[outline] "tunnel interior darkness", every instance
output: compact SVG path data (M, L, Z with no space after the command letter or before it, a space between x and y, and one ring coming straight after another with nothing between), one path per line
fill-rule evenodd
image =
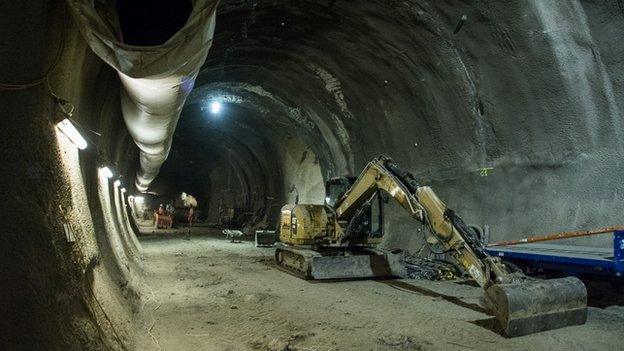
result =
M116 7L121 31L122 31L123 42L127 44L141 46L150 46L161 45L184 26L192 10L192 1L188 0L162 0L157 2L146 0L133 1L119 0Z
M206 221L215 223L223 208L233 208L240 213L265 213L288 202L323 203L323 181L336 176L357 175L371 158L384 153L415 175L422 185L431 185L442 199L470 223L489 227L491 240L518 238L530 234L619 224L624 196L623 141L624 57L622 11L615 2L413 1L223 1L219 4L214 42L181 113L170 154L149 190L171 198L183 191L197 196ZM7 238L0 264L6 285L17 289L2 293L3 316L28 315L28 319L7 318L0 321L0 328L25 345L47 345L54 349L123 349L133 341L133 317L147 291L141 284L141 248L127 206L127 195L139 193L132 186L140 157L122 117L118 74L91 51L62 1L39 1L4 6L8 25L0 25L0 32L11 50L0 69L7 82L26 82L50 65L49 83L0 93L3 117L2 140L5 208ZM162 43L183 26L192 8L193 1L167 1L148 7L142 2L116 1L121 29L126 43L147 46ZM415 251L421 246L412 220L391 202L386 212L384 246ZM87 150L79 152L53 128L61 113L50 95L51 91L75 105L74 119L89 142ZM608 238L593 236L573 243L608 246ZM114 171L114 178L103 177L100 168L106 165ZM63 229L68 222L74 230L74 242ZM219 114L210 110L213 101L223 105Z

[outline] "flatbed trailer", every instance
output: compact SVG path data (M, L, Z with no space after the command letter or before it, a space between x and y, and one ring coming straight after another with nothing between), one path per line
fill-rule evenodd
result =
M613 248L605 248L554 244L532 243L512 245L490 246L485 249L491 255L500 257L521 267L529 273L539 273L545 271L558 271L566 275L608 277L624 281L624 231L613 231Z

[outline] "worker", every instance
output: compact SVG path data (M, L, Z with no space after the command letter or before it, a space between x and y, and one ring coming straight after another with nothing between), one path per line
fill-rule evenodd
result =
M190 207L187 213L187 219L189 228L191 227L193 222L194 216L194 208L192 207Z
M159 226L159 222L162 218L162 217L165 213L164 207L162 203L161 203L157 211L155 211L154 216L154 223L157 229Z
M191 206L187 212L187 213L186 217L188 225L186 236L183 238L186 240L190 240L190 232L194 217L194 208Z

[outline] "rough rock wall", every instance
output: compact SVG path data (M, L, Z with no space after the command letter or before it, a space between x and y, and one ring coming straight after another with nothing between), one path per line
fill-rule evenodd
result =
M304 144L298 139L281 140L278 150L278 154L282 171L283 187L287 193L284 203L294 203L298 198L299 204L323 204L325 196L324 182L318 158L313 152L311 147Z
M623 64L617 58L624 50L618 39L622 35L624 19L615 2L493 2L479 6L458 6L454 3L435 10L433 17L441 19L448 18L447 29L464 13L469 19L460 32L450 38L463 65L455 68L458 73L465 71L468 78L462 86L467 93L461 102L467 111L455 118L473 120L432 145L468 136L463 150L457 150L453 155L462 155L463 160L435 158L425 162L425 170L414 164L414 171L430 182L448 204L463 214L470 223L490 225L492 239L497 240L553 231L621 224L624 194L621 171L623 154L621 101ZM608 244L610 239L604 236L574 241L579 244ZM477 168L494 168L483 178ZM438 115L449 115L447 111L437 111Z
M99 203L97 188L97 169L101 161L112 162L111 151L123 137L116 77L90 51L64 11L65 4L59 1L8 2L2 6L2 22L0 35L9 49L0 53L3 64L0 70L2 82L20 83L34 80L55 63L49 78L50 89L75 105L74 119L84 128L83 135L89 139L89 148L80 152L66 137L59 133L52 122L61 115L50 96L46 81L31 88L15 91L0 90L1 119L1 196L2 240L0 261L0 349L94 350L131 348L133 343L133 312L138 293L130 289L118 269L106 236L120 234L107 231L103 223L105 218L120 221L114 213L103 211ZM62 223L70 223L75 240L67 240ZM88 129L101 132L102 137L98 137Z
M369 159L381 153L387 154L435 190L470 223L489 225L494 240L567 229L589 228L620 223L623 196L621 165L623 155L621 102L622 98L622 35L624 18L618 1L387 1L370 2L264 1L252 10L248 5L225 0L220 7L214 47L198 79L197 86L183 115L201 115L200 105L215 98L244 108L248 115L310 146L319 157L323 177L358 173ZM418 244L411 241L412 222L398 211L388 211L387 229L389 242L416 250ZM602 244L609 240L604 236L574 242ZM267 134L267 129L255 129L250 134ZM462 16L468 18L459 28Z

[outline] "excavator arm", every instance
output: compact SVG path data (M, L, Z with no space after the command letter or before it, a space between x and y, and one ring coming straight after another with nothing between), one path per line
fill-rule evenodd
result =
M388 157L380 156L369 163L351 187L338 202L335 210L338 220L351 220L364 203L380 190L384 190L415 219L426 225L431 233L451 256L455 258L480 286L485 288L491 285L496 277L507 277L511 274L498 258L485 256L481 243L457 215L447 209L445 205L436 195L430 187L419 186L412 175L402 170Z
M586 317L586 303L587 295L585 287L581 281L572 277L549 280L539 280L528 277L521 272L512 272L499 258L488 255L474 232L451 210L440 200L430 187L419 185L410 173L402 170L388 157L380 156L369 163L357 179L343 196L336 202L335 211L337 219L349 222L357 215L359 209L379 191L383 190L406 210L410 216L424 224L435 238L444 248L486 292L486 300L499 321L506 335L515 336L577 324L584 324ZM349 240L347 234L340 240Z

